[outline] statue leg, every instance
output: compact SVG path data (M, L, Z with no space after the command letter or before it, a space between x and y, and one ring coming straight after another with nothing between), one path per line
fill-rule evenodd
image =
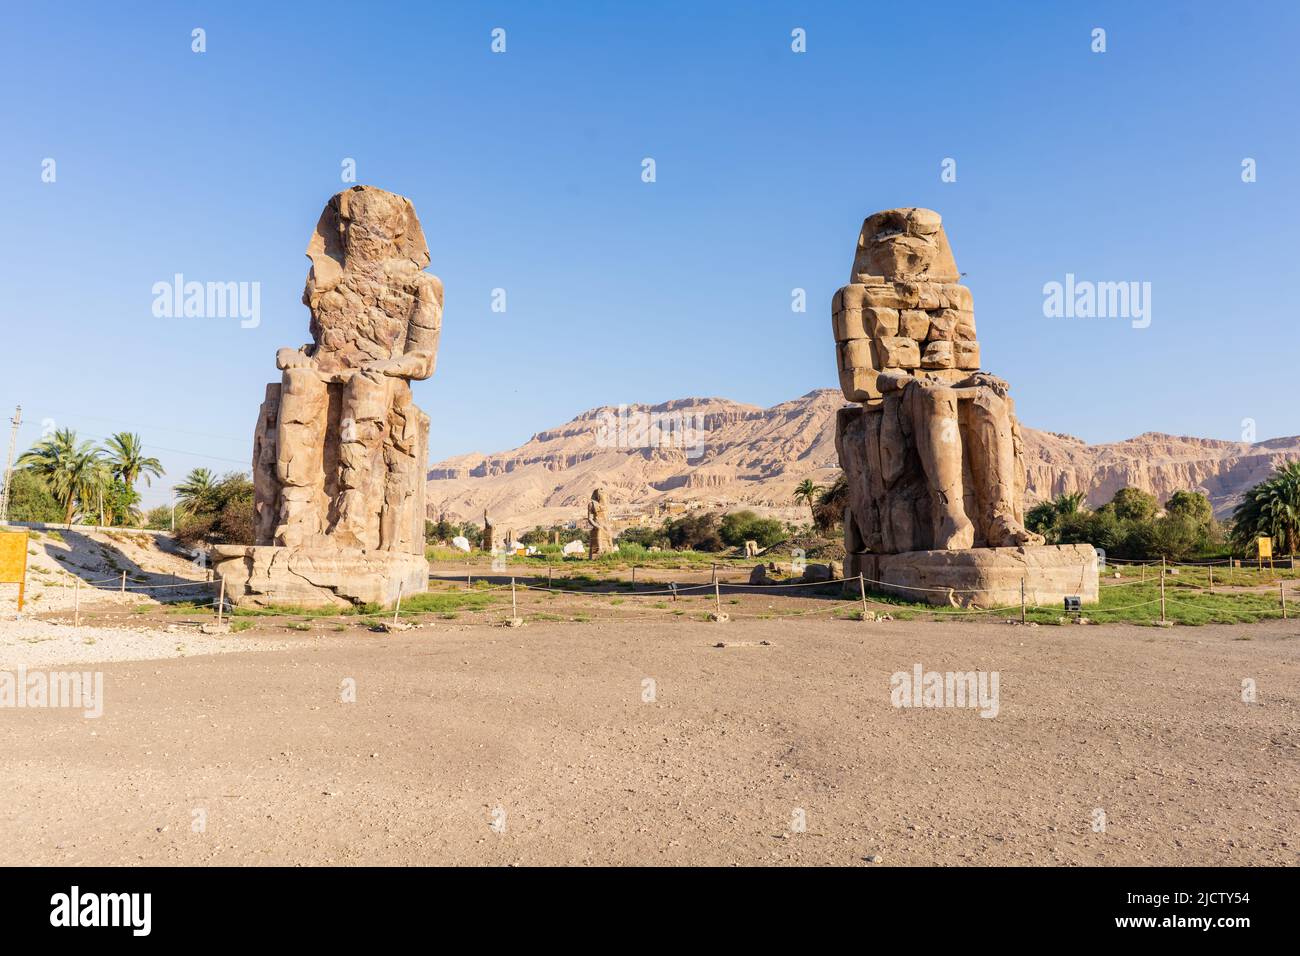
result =
M340 411L339 484L340 489L337 518L331 533L343 547L374 549L380 546L379 519L383 504L385 470L383 466L383 446L391 397L390 378L377 373L357 372L344 385Z
M392 379L392 394L382 452L384 470L384 501L380 519L380 549L385 550L406 550L423 553L413 547L414 520L413 511L420 481L416 453L420 443L419 411L413 404L409 383L404 380ZM418 542L423 546L423 525L421 520Z
M285 369L282 379L275 453L275 476L280 485L280 508L274 536L274 543L289 547L308 545L323 532L325 522L323 448L328 406L327 386L313 369Z
M953 388L915 381L906 387L905 401L912 424L915 444L930 491L934 533L932 548L938 550L957 550L973 547L975 529L965 512L962 473L962 444L958 418L957 395Z
M1002 397L991 387L981 386L963 404L963 426L966 431L971 463L972 478L980 515L985 517L988 547L1008 547L1045 543L1043 538L1026 530L1017 513L1016 499L1019 468L1015 450L1015 425L1009 399Z
M277 473L277 446L281 383L267 385L266 397L259 411L255 432L253 454L254 512L254 545L274 545L280 510L281 488Z

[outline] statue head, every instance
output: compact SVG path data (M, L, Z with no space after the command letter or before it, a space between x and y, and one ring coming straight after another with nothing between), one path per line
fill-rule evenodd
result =
M959 281L959 276L942 224L941 216L936 211L920 208L901 208L876 213L865 220L859 237L850 282L861 281L856 276L863 275L902 280L919 280L945 283Z
M332 196L322 213L307 249L319 285L329 286L345 268L361 268L389 260L410 261L416 271L423 270L430 261L427 243L412 203L406 198L372 186L357 185Z

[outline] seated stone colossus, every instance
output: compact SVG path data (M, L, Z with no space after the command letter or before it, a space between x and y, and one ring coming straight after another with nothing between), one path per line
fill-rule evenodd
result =
M374 187L357 186L333 196L322 214L306 251L312 264L301 301L310 308L312 343L298 349L280 348L275 363L283 372L281 384L269 386L255 438L257 544L291 546L323 545L423 553L424 479L429 418L413 404L409 381L428 379L434 370L442 317L443 289L438 278L423 271L431 258L411 201Z
M982 371L971 293L961 280L938 212L905 207L868 216L860 231L849 284L835 293L832 308L840 384L848 405L837 412L836 447L849 489L844 531L848 574L890 568L899 579L942 581L941 588L988 581L989 574L978 568L943 574L939 567L1007 565L1003 578L1038 561L1058 562L1059 552L1031 554L1044 540L1024 527L1023 508L1025 481L1020 430L1006 381ZM1018 560L1007 555L972 556L961 560L932 557L904 562L866 561L866 556L1019 548ZM987 600L958 601L950 593L949 602L988 604Z
M428 567L424 557L425 476L430 418L413 403L410 381L427 379L434 371L443 310L443 286L437 277L423 271L431 259L414 207L407 198L360 184L330 198L306 249L311 265L302 299L309 309L312 342L297 349L281 348L275 358L282 380L268 385L255 428L253 453L255 546L219 546L213 555L233 601L245 604L296 603L306 605L386 602L426 587Z

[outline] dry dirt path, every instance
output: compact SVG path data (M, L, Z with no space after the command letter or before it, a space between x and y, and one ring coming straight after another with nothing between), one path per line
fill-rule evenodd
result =
M1124 626L1024 628L998 624L812 620L792 621L534 624L516 630L450 622L386 638L359 630L290 639L283 650L104 665L105 714L96 720L68 710L0 709L0 864L386 863L519 864L1296 864L1300 817L1300 621L1162 630ZM919 663L934 671L998 671L999 713L989 720L970 709L899 709L890 703L890 675ZM1257 702L1242 702L1244 678L1255 681Z

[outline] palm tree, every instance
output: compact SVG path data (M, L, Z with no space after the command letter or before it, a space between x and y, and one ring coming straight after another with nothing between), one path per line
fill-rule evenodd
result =
M215 480L211 470L204 468L195 468L190 471L185 480L175 487L174 492L179 502L185 505L193 507L199 500L211 492L215 485Z
M1294 554L1300 543L1300 462L1292 462L1277 469L1271 477L1254 486L1246 492L1241 503L1234 509L1232 539L1234 544L1244 549L1248 548L1258 536L1272 537L1287 554Z
M42 478L55 498L64 509L64 523L71 524L75 508L80 505L82 512L93 510L97 496L110 476L102 457L102 452L87 441L78 441L74 429L60 429L24 453L17 461L17 465L28 469Z
M1044 501L1034 506L1025 513L1025 525L1030 531L1049 537L1049 542L1059 516L1055 503L1051 501Z
M150 476L162 477L163 469L157 457L145 457L141 440L138 434L126 432L119 432L110 437L106 442L107 460L114 477L122 481L128 489L134 491L134 486L138 478L143 477L147 485L151 484Z
M815 484L811 478L805 478L794 490L794 500L805 502L810 509L810 514L813 524L816 525L816 515L814 507L818 494L822 491L821 487Z
M844 520L848 499L848 487L846 475L841 471L830 486L821 492L813 509L815 523L818 529L825 531L831 531L836 524Z
M1053 500L1052 505L1056 513L1061 516L1072 515L1084 510L1086 502L1086 495L1082 492L1073 492L1059 495Z

